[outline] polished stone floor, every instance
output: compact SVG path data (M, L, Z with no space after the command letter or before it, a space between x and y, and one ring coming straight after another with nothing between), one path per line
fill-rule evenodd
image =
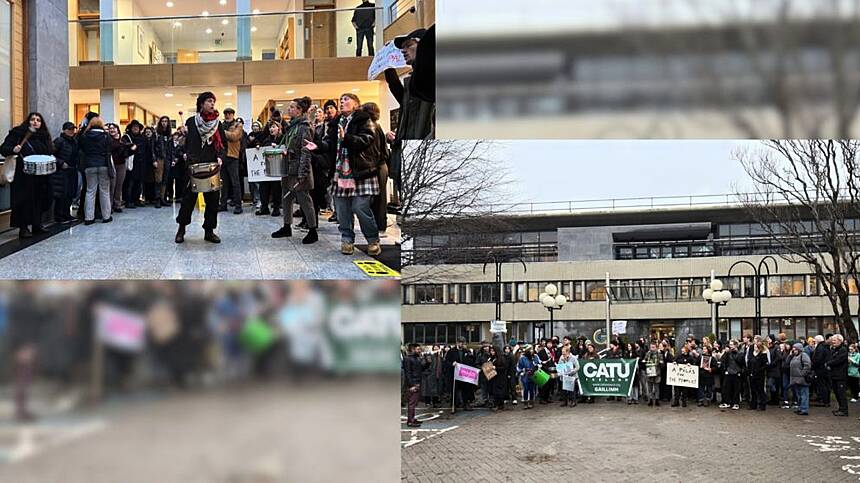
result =
M269 216L255 216L251 207L246 203L243 215L220 212L217 232L223 241L219 245L203 241L202 214L195 209L192 224L188 226L185 243L175 244L174 236L177 226L174 220L179 205L158 209L147 207L129 210L114 215L114 221L108 224L78 225L0 259L0 278L7 279L331 279L369 279L352 261L372 259L357 248L353 257L340 254L340 236L335 223L328 223L321 215L320 240L316 244L302 245L301 240L305 232L295 229L292 238L272 239L270 234L282 225L282 219ZM382 239L383 250L400 250L394 243L400 233L389 226L388 235ZM356 244L366 244L356 224Z

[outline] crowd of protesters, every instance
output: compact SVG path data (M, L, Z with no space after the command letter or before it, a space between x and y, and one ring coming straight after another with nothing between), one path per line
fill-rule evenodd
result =
M31 384L36 380L68 389L91 387L95 367L101 367L103 390L106 394L167 385L187 389L253 378L266 379L282 376L293 378L313 377L318 374L351 372L342 363L344 353L338 327L345 313L361 319L363 307L375 302L374 313L381 318L380 306L399 313L398 297L399 283L388 280L370 283L290 281L220 283L201 281L162 281L52 282L34 281L0 282L0 382L0 386L7 383L14 387L16 418L24 422L34 418L28 403ZM121 344L106 334L112 324L121 323L120 337L134 333L134 319L142 329L140 346ZM107 315L107 311L121 314L121 321Z
M676 350L672 339L626 342L615 338L608 349L599 350L598 346L584 337L570 337L543 339L533 345L513 340L499 348L483 341L476 349L468 348L462 337L455 346L409 344L403 351L404 393L414 414L414 405L422 399L428 407L450 406L468 411L479 406L501 411L509 403L527 410L533 408L535 400L542 405L557 403L570 407L604 398L579 394L578 385L563 391L562 376L577 376L582 361L601 358L636 359L636 371L628 397L607 396L606 401L620 401L630 405L646 404L652 407L667 403L672 407L686 407L694 402L698 407L715 405L726 411L742 409L765 411L768 406L790 409L797 415L809 415L809 405L832 408L832 395L837 407L832 413L836 416L848 416L849 403L860 402L860 355L856 343L847 343L841 334L829 334L791 342L783 333L765 337L744 335L741 340L711 341L707 336L700 340L690 337ZM698 388L667 385L667 364L690 364L699 368ZM454 363L482 368L489 362L496 374L490 379L480 370L478 386L454 380ZM531 377L538 368L551 375L549 381L538 388ZM406 423L415 428L421 423L412 417Z

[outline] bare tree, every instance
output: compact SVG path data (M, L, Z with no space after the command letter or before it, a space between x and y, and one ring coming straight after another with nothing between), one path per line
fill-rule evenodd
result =
M507 168L494 157L494 143L481 140L425 140L408 142L403 153L401 210L403 221L402 267L422 265L422 270L413 270L411 275L405 274L403 278L439 276L440 271L456 270L456 266L445 262L463 262L484 263L480 256L481 250L496 243L498 236L508 224L497 216L504 208L510 182ZM432 246L427 243L433 236Z
M860 141L811 140L773 140L764 142L765 150L739 150L735 154L754 184L754 192L737 195L749 213L779 249L780 257L789 262L807 264L813 272L818 285L827 297L842 334L854 341L858 341L858 333L852 321L850 307L850 283L857 279L856 261L858 203L857 154Z

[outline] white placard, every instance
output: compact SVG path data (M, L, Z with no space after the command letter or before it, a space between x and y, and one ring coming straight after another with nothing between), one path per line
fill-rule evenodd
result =
M246 148L246 153L248 176L248 182L280 181L281 177L269 177L265 175L265 160L263 154L263 148ZM271 149L269 146L265 149Z
M490 333L507 333L506 325L506 321L490 321Z
M696 365L671 363L667 365L667 385L694 388L698 388L699 369Z
M392 41L391 41L376 53L368 71L368 80L373 81L388 68L400 68L407 67L406 61L402 54L401 50L396 47Z
M626 330L627 322L626 320L620 320L616 321L612 321L612 334L626 334Z

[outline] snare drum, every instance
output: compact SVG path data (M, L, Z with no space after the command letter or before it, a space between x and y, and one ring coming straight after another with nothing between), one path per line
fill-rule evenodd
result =
M49 155L31 155L23 158L23 173L30 175L37 175L39 176L52 174L56 172L57 166L56 157Z
M287 171L286 160L282 148L278 147L279 148L274 148L263 150L263 154L265 162L265 174L269 177L287 177Z
M219 170L219 165L216 163L197 163L189 166L190 178L192 191L200 193L205 192L219 191L221 188L221 180Z

